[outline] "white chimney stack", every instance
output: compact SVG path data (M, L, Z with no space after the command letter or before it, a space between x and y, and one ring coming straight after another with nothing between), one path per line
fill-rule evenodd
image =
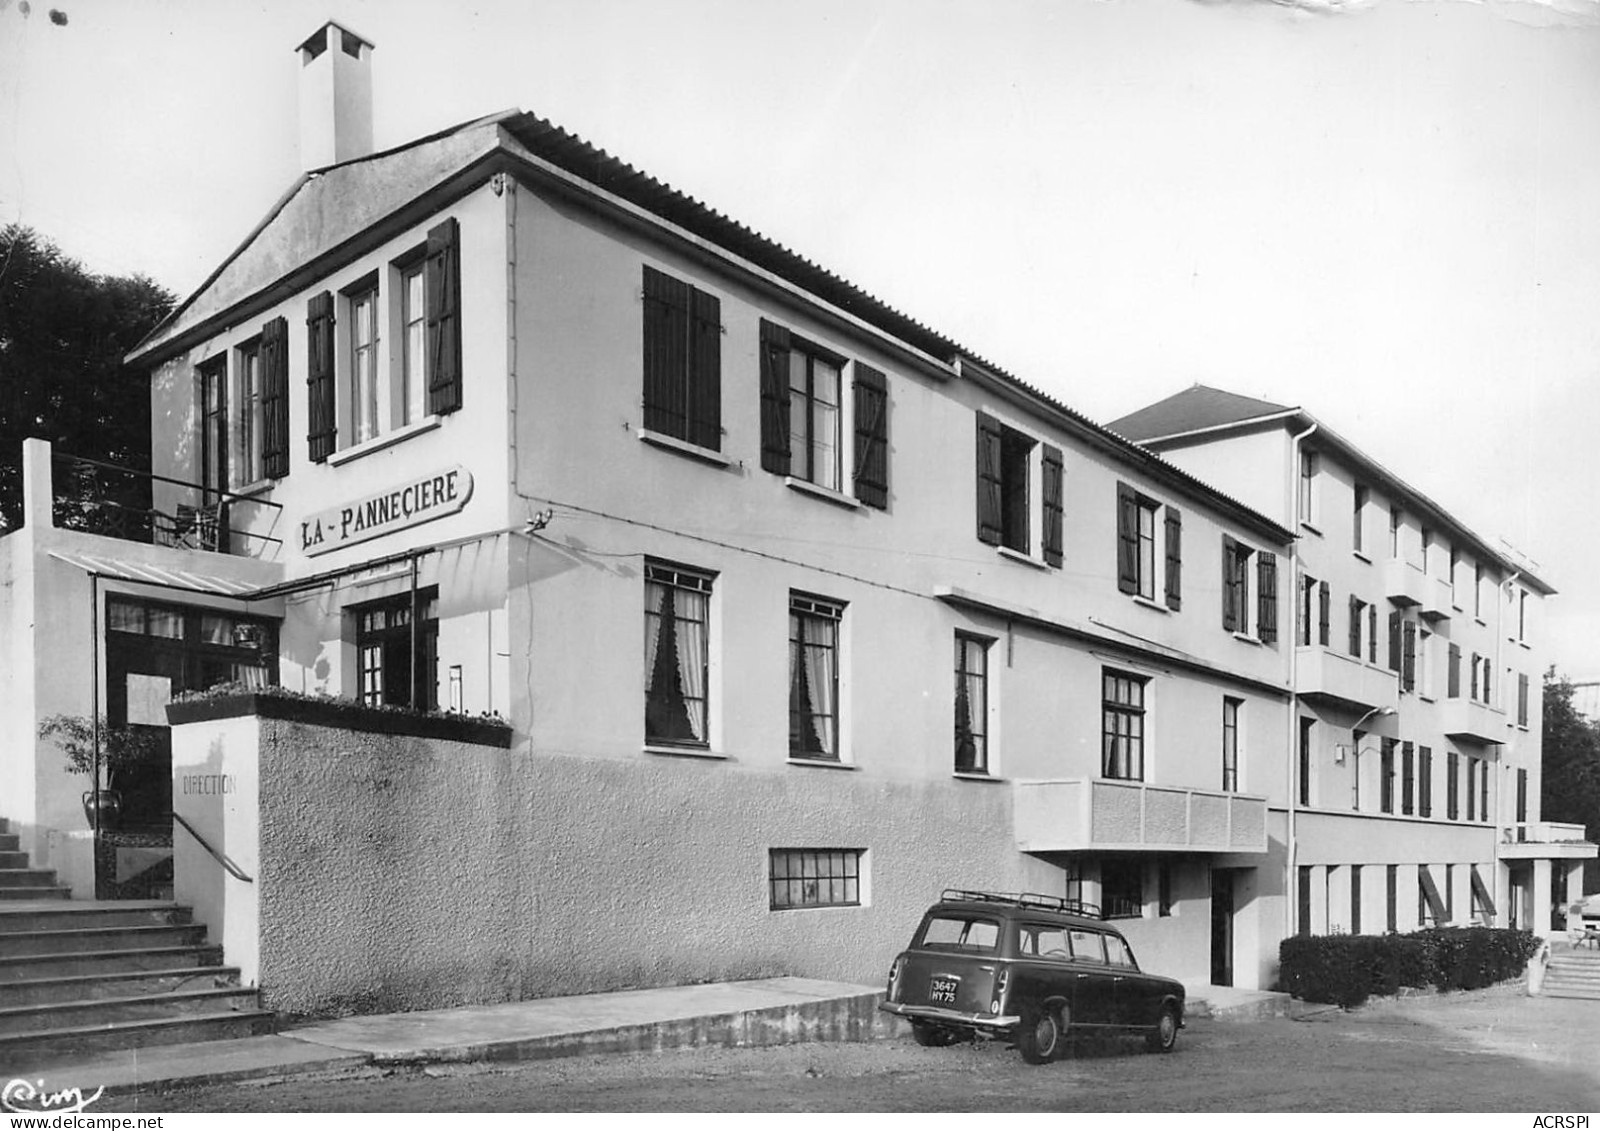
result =
M331 20L300 45L300 143L302 170L308 171L371 154L373 147L371 62L373 44Z

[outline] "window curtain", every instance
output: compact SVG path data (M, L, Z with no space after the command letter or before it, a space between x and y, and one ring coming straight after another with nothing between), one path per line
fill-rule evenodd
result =
M654 630L646 632L646 668L649 681L646 697L646 739L703 744L706 740L705 699L705 637L706 597L657 583L646 583L646 608L655 618ZM681 622L677 609L678 602L683 603L683 616L691 619L689 624Z
M802 702L802 709L808 717L804 718L801 734L804 741L802 749L833 759L839 758L835 739L837 671L836 622L823 617L799 617L801 648L800 678L805 682L806 697Z
M984 705L982 674L970 671L966 662L968 642L957 640L957 669L955 715L955 769L966 772L986 772L986 760L982 736L974 734L973 715L975 705L981 710Z

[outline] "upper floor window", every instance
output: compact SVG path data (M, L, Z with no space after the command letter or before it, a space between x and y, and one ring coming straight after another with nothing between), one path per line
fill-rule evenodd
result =
M1525 673L1517 673L1517 722L1519 726L1525 727L1529 726L1530 682L1529 676Z
M427 385L425 278L424 261L417 259L397 268L399 297L398 330L400 349L398 401L398 424L405 425L421 420L426 413L424 396Z
M1368 503L1369 491L1365 485L1357 484L1354 488L1352 523L1352 544L1355 551L1359 552L1363 551L1364 535L1364 513Z
M354 444L373 439L379 432L379 394L378 353L379 345L378 290L375 279L346 294L349 329L348 395L350 425Z
M1317 516L1315 512L1316 494L1316 479L1318 467L1317 452L1302 449L1300 456L1300 468L1298 506L1299 520L1308 525L1315 525Z
M199 370L200 390L200 417L201 479L207 502L214 502L228 486L227 368L225 356L219 356L202 364Z
M712 451L721 451L720 400L721 337L720 304L718 298L645 265L643 272L643 424L645 429Z
M1299 597L1299 642L1301 646L1310 646L1314 638L1321 646L1328 646L1330 639L1331 590L1327 582L1318 580L1309 576L1302 576Z
M1349 620L1348 647L1349 655L1359 659L1363 653L1363 642L1364 626L1367 619L1367 603L1352 595L1349 600Z
M1421 567L1424 574L1428 574L1431 567L1431 552L1433 544L1433 532L1428 528L1424 527L1421 531Z
M1234 632L1248 633L1250 620L1248 603L1251 548L1237 542L1228 535L1223 535L1223 620L1224 628Z
M706 747L709 743L709 628L713 576L706 572L649 560L645 566L645 734L647 743Z
M239 484L251 484L262 478L262 380L260 339L256 338L236 350L239 395L238 432L239 465L236 478Z
M1041 557L1051 566L1061 565L1063 552L1063 458L1060 450L980 412L976 419L977 534L982 542ZM1036 513L1034 499L1039 499Z
M1516 628L1516 638L1518 642L1527 642L1527 591L1518 589L1517 593Z
M988 741L989 696L987 663L990 640L962 632L956 632L955 641L954 764L956 772L985 774L990 772Z
M801 593L790 593L790 704L789 725L791 757L839 761L839 632L844 606L838 602Z
M1224 697L1222 719L1222 790L1230 792L1239 790L1239 732L1240 714L1243 702L1240 698Z
M1126 484L1118 483L1118 539L1117 570L1120 591L1154 601L1156 591L1157 561L1164 561L1164 594L1166 607L1176 610L1181 607L1181 512L1169 505L1165 507ZM1158 512L1164 511L1163 520L1158 525Z
M1144 780L1145 697L1147 678L1106 668L1103 672L1103 747L1102 776L1109 779Z
M1449 552L1448 579L1452 604L1459 609L1459 598L1457 592L1457 572L1460 562L1460 552L1458 548L1452 545Z
M852 396L845 397L844 357L799 337L783 326L763 319L760 324L761 445L763 470L845 494L848 484L859 502L884 510L887 505L888 446L887 441L888 405L886 378L882 372L857 360L853 366Z
M1474 563L1474 579L1473 612L1475 617L1481 620L1483 616L1482 597L1485 579L1485 571L1482 563Z

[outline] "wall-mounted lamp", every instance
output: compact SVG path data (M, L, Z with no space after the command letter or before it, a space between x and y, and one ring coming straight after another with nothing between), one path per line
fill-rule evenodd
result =
M1347 752L1352 751L1359 755L1356 745L1355 732L1359 731L1362 725L1375 716L1381 717L1396 714L1395 707L1384 706L1372 709L1362 716L1352 727L1352 742L1348 747L1344 744L1335 744L1334 764L1343 764Z
M1359 730L1363 724L1375 716L1380 717L1384 717L1394 715L1396 711L1394 707L1386 706L1371 709L1359 719L1352 727L1352 731Z

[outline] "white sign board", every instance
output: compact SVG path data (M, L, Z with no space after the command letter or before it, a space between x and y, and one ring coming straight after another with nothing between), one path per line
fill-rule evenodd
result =
M349 503L307 516L300 524L299 537L302 551L309 556L324 554L458 512L463 509L472 492L473 480L467 468L457 465L444 470L410 479L391 490L362 497Z

